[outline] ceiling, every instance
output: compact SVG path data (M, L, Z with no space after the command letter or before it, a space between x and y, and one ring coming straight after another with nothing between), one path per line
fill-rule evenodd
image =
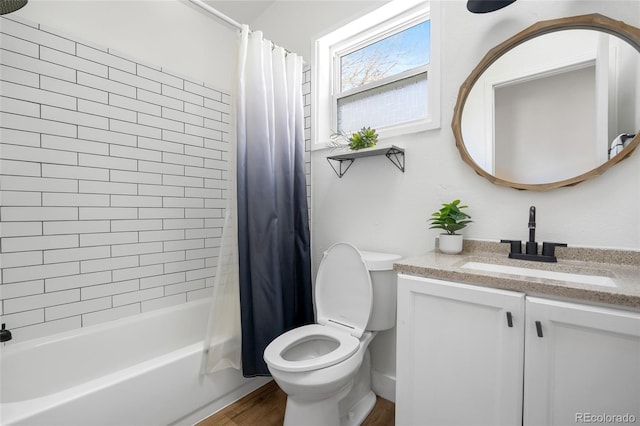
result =
M204 0L205 3L223 13L241 24L247 24L249 25L267 9L277 1L275 0Z

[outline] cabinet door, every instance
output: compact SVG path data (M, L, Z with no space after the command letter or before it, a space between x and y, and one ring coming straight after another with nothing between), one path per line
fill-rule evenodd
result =
M640 313L526 297L525 361L524 425L564 425L584 423L596 423L605 424L628 423L640 420Z
M397 368L396 399L396 425L512 425L521 423L524 329L524 294L403 275L399 275L398 290Z

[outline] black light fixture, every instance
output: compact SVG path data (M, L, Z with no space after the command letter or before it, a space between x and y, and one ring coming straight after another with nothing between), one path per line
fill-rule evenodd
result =
M27 0L0 0L0 15L8 14L18 10L27 4Z
M486 13L495 11L503 8L507 6L516 1L517 0L468 0L467 4L467 8L470 12L475 13Z

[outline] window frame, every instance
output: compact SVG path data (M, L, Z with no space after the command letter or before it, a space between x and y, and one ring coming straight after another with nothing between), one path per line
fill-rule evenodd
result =
M312 150L326 148L331 134L337 127L337 109L338 99L396 82L426 72L428 84L427 118L387 126L376 129L382 138L440 128L440 6L438 1L427 2L416 0L395 0L356 20L316 40L312 65L316 75L312 82L312 104L315 110L312 115ZM423 22L430 19L430 59L429 63L371 83L344 91L340 91L340 58L345 55Z

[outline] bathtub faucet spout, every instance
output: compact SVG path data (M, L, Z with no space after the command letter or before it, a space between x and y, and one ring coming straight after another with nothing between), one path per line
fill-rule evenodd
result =
M12 335L10 331L5 328L5 324L3 323L2 322L0 333L0 342L4 342L8 341L12 339Z

